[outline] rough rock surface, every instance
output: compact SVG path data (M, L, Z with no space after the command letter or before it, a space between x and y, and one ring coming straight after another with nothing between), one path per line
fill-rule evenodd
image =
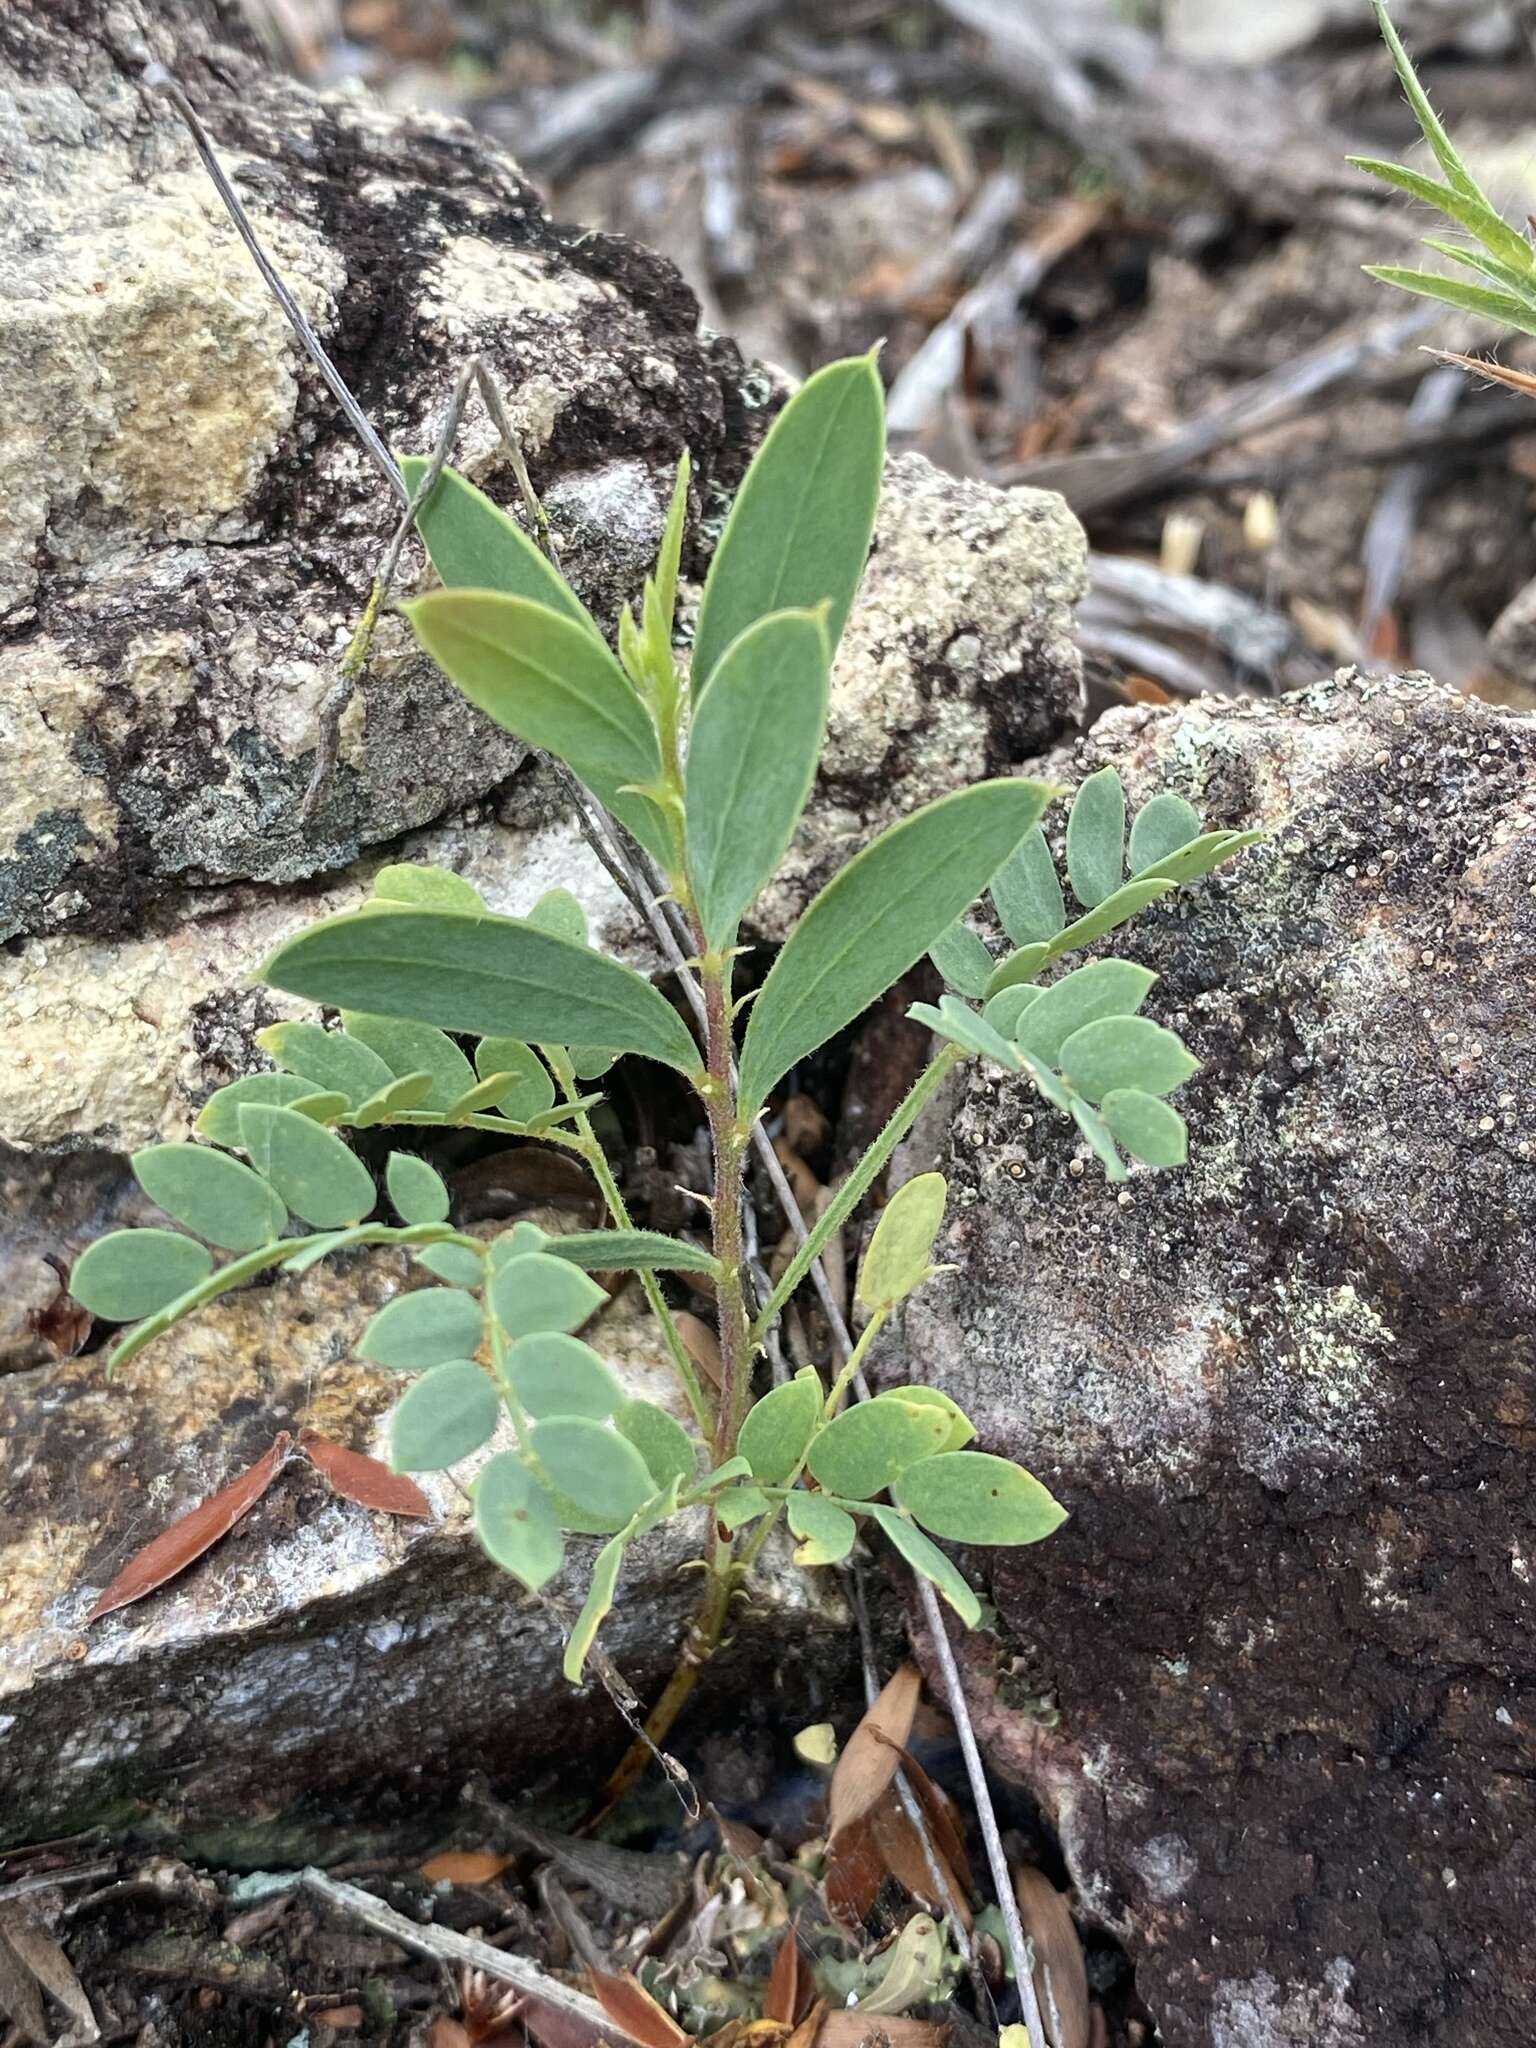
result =
M211 0L125 0L105 12L80 0L17 0L0 23L0 127L12 175L0 236L0 381L12 399L0 472L0 720L9 770L0 810L0 933L131 929L169 887L308 877L484 794L514 772L522 751L473 712L386 620L370 676L344 726L340 770L312 820L299 811L314 759L315 722L396 510L260 281L170 108L137 82L146 56L176 64L263 236L367 413L396 446L430 447L458 372L477 349L493 368L562 538L567 571L602 616L634 593L658 539L672 470L686 443L699 476L691 567L702 568L727 497L784 386L697 328L697 305L670 263L617 238L555 225L511 162L447 119L385 113L359 95L320 98L267 73L217 26ZM889 687L905 757L878 761L880 802L943 789L1026 727L1054 739L1074 716L1079 668L1064 628L1082 577L1082 536L1057 503L947 487L919 465L895 473L883 538L884 613L851 639L838 685L851 706ZM830 835L840 845L871 769L860 734L843 733L830 764ZM504 498L510 479L478 397L459 443L459 465ZM912 631L929 597L927 547L937 537L946 556L938 626Z
M1086 1911L1124 1936L1169 2044L1236 2048L1362 2048L1406 2041L1512 2048L1527 2036L1536 1880L1536 1689L1529 1650L1536 1525L1529 1475L1536 1388L1536 727L1414 677L1367 683L1347 673L1286 700L1112 713L1077 751L1046 764L1064 782L1112 760L1137 800L1172 787L1221 823L1266 825L1271 841L1123 934L1123 950L1163 976L1146 1007L1179 1029L1207 1064L1182 1097L1193 1130L1189 1170L1109 1188L1064 1124L1010 1077L976 1077L929 1127L955 1188L942 1254L961 1270L915 1303L908 1327L916 1370L968 1402L988 1438L1026 1459L1072 1511L1050 1542L995 1562L1001 1653L972 1671L994 1755L1029 1780L1053 1820Z

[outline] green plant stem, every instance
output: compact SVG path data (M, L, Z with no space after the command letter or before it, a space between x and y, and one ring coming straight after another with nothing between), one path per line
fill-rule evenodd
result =
M970 1056L961 1047L946 1045L919 1077L862 1159L858 1162L824 1212L811 1227L774 1290L752 1324L748 1339L750 1350L756 1352L778 1315L835 1233L849 1217L950 1070Z

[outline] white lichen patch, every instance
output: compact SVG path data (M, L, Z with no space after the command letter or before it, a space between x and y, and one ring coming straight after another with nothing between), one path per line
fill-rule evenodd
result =
M1224 1983L1218 1987L1211 2022L1211 2048L1361 2048L1366 2039L1362 2022L1347 1998L1356 1972L1347 1958L1335 1957L1326 1964L1320 1984L1282 1985L1266 1971L1244 1981Z

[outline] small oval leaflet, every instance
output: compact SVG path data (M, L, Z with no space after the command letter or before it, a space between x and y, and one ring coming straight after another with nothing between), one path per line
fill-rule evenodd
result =
M520 1338L510 1347L505 1365L515 1393L529 1415L537 1420L556 1415L573 1415L601 1421L611 1416L624 1396L610 1368L592 1348L571 1335L543 1331Z
M583 1323L607 1298L602 1288L571 1261L542 1252L532 1252L498 1267L489 1290L491 1307L507 1336L514 1339L540 1332L568 1332Z
M871 1513L896 1550L912 1568L928 1579L969 1628L975 1628L981 1620L981 1607L979 1599L952 1561L908 1519L895 1509L876 1504Z
M1128 960L1110 959L1083 965L1043 989L1019 1027L1017 1041L1021 1050L1056 1066L1062 1043L1077 1030L1101 1017L1134 1014L1157 979L1153 972Z
M628 1520L641 1509L656 1490L642 1455L633 1445L599 1422L569 1415L549 1418L536 1423L530 1433L531 1447L553 1486L585 1512Z
M445 1287L429 1287L396 1297L377 1313L366 1328L357 1347L359 1357L395 1370L416 1371L448 1361L468 1358L478 1349L482 1335L482 1317L479 1302L469 1293Z
M934 1242L943 1220L948 1188L943 1174L927 1172L905 1183L888 1202L879 1220L861 1268L858 1283L858 1300L869 1310L889 1309L910 1294L929 1275Z
M910 1403L930 1406L943 1411L949 1419L949 1433L937 1448L942 1451L958 1450L975 1438L976 1430L968 1416L952 1398L938 1388L919 1384L883 1390L875 1399L900 1399Z
M1126 807L1123 786L1116 770L1108 766L1084 780L1070 810L1066 835L1066 860L1073 893L1085 908L1090 910L1117 892L1124 878Z
M624 1401L613 1414L614 1427L642 1456L655 1489L660 1490L675 1480L685 1484L693 1479L698 1467L698 1448L681 1424L658 1405L637 1398Z
M279 1106L290 1106L314 1093L313 1084L297 1075L281 1072L247 1075L216 1091L203 1106L194 1127L199 1135L220 1146L233 1149L244 1146L239 1124L239 1109L242 1103L263 1103Z
M722 1528L731 1533L770 1510L772 1502L760 1487L753 1485L732 1486L719 1495L715 1505L716 1516Z
M499 1074L509 1077L507 1087L495 1096L495 1104L510 1120L524 1123L550 1109L555 1101L555 1086L547 1068L530 1046L520 1041L504 1037L490 1037L481 1039L475 1050L475 1068L483 1081Z
M474 1518L477 1537L493 1561L521 1582L530 1592L537 1591L559 1571L564 1555L564 1542L550 1497L514 1453L502 1452L491 1458L475 1483Z
M397 1079L425 1072L431 1083L421 1106L443 1113L474 1085L475 1075L466 1057L446 1034L434 1026L354 1011L344 1011L343 1024L349 1036L369 1047L385 1062Z
M815 1369L807 1368L793 1379L771 1390L755 1403L743 1421L738 1438L738 1452L747 1459L754 1478L769 1484L783 1484L798 1467L819 1424L825 1395Z
M1043 992L1036 984L1022 984L1006 987L987 1001L982 1014L986 1022L1003 1037L1012 1042L1016 1042L1024 1013Z
M949 1417L940 1410L896 1399L863 1402L841 1413L816 1436L806 1462L823 1490L845 1499L864 1500L888 1488L905 1469L933 1456L950 1431Z
M429 1244L415 1249L414 1256L418 1264L451 1287L473 1289L482 1285L485 1275L482 1257L464 1246L455 1244Z
M254 1250L279 1238L287 1223L287 1210L267 1181L245 1164L213 1148L181 1143L167 1143L143 1149L132 1156L131 1167L145 1193L175 1220L211 1244L236 1253Z
M1066 1512L1046 1488L1023 1468L991 1454L964 1450L936 1455L910 1465L891 1487L894 1500L932 1534L950 1540L978 1545L1017 1546L1031 1544L1051 1534L1066 1518Z
M990 893L1002 925L1014 947L1023 948L1050 941L1066 924L1064 897L1050 848L1042 829L1037 828L1027 835L991 881Z
M115 1322L132 1322L153 1314L204 1280L213 1271L213 1256L204 1245L178 1232L144 1227L110 1233L88 1246L72 1268L69 1291L74 1300L98 1317Z
M528 913L528 921L544 930L573 943L585 946L590 943L586 913L579 899L568 889L556 885L542 893Z
M1184 799L1169 792L1154 797L1137 813L1132 825L1129 846L1129 869L1134 878L1199 837L1203 828L1199 813Z
M375 1207L376 1191L370 1173L339 1138L295 1109L250 1103L241 1105L239 1117L243 1142L255 1169L267 1178L293 1213L320 1230L340 1228L359 1221Z
M984 989L983 995L988 1004L998 995L1016 987L1030 985L1052 956L1052 947L1046 943L1030 943L1010 954L997 964Z
M374 897L384 901L434 906L477 913L487 908L479 891L463 877L445 868L421 863L393 863L380 868L374 877L372 887ZM406 457L407 469L417 458ZM426 517L424 509L418 520L419 525Z
M962 920L953 925L930 947L928 957L948 986L973 999L980 1000L993 971L992 957L985 943L973 929Z
M408 1472L435 1471L451 1467L480 1448L495 1432L500 1410L496 1389L485 1372L471 1361L455 1360L441 1364L414 1381L395 1410L391 1422L391 1460L397 1470Z
M341 1093L354 1108L394 1080L394 1070L370 1048L344 1031L330 1031L312 1022L290 1021L271 1025L257 1033L257 1043L283 1068L311 1082L316 1090Z
M1115 1139L1138 1160L1155 1167L1166 1168L1184 1165L1187 1155L1187 1131L1183 1118L1168 1103L1138 1089L1123 1089L1107 1092L1101 1104L1101 1116Z
M450 1201L448 1188L436 1170L425 1160L409 1153L392 1153L386 1167L386 1184L390 1199L403 1222L409 1225L446 1221L449 1213Z
M850 1554L857 1532L857 1525L852 1516L820 1494L797 1490L788 1495L787 1518L792 1533L800 1541L793 1560L802 1567L828 1566L840 1562Z
M1102 1018L1071 1034L1059 1051L1059 1068L1073 1086L1093 1103L1114 1090L1137 1089L1158 1097L1172 1092L1199 1070L1199 1064L1170 1030L1138 1015Z

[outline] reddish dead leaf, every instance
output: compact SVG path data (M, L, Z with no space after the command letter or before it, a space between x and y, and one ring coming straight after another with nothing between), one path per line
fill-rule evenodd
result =
M830 1915L838 1924L851 1931L862 1927L870 1912L886 1875L886 1864L876 1845L868 1818L852 1822L828 1845L823 1876L823 1887Z
M816 2048L882 2048L882 2044L889 2044L889 2048L943 2048L950 2030L941 2023L902 2017L870 2016L855 2010L842 2009L827 2013Z
M1042 1872L1029 1868L1014 1869L1014 1888L1024 1929L1032 1943L1035 1959L1033 1976L1042 2011L1052 2027L1056 2048L1090 2048L1091 2016L1083 1950L1065 1898ZM1053 2022L1053 2014L1059 2016L1059 2026Z
M689 2048L690 2037L633 1975L615 1976L593 1970L590 1974L595 1996L608 2017L627 2037L641 2048Z
M688 1354L714 1388L718 1390L722 1384L723 1360L718 1337L713 1327L689 1311L679 1311L674 1316L675 1326Z
M969 1903L952 1867L935 1840L925 1846L923 1836L892 1785L868 1817L874 1846L890 1875L913 1897L932 1906L940 1915L954 1908L968 1931L973 1921Z
M869 1812L893 1778L909 1735L921 1690L921 1676L914 1663L902 1663L865 1714L839 1756L829 1791L829 1839L834 1842L842 1830Z
M445 1851L425 1861L419 1868L419 1874L430 1882L444 1882L455 1885L476 1885L493 1881L514 1861L513 1857L491 1851Z
M776 2021L786 2028L794 2025L800 2003L800 1975L798 1934L796 1925L792 1923L785 1931L775 1956L762 2008L763 2018Z
M814 2048L826 2014L826 2001L817 2000L785 2041L784 2048Z
M961 1825L953 1802L931 1779L909 1750L902 1748L900 1755L901 1765L932 1833L936 1844L968 1894L976 1889Z
M266 1492L290 1456L293 1441L288 1432L281 1432L265 1455L234 1480L181 1517L134 1555L99 1597L85 1619L87 1625L154 1592L199 1558L241 1520Z
M346 1449L308 1427L300 1432L299 1446L336 1493L368 1508L393 1515L426 1518L433 1512L427 1497L413 1481L369 1456Z

